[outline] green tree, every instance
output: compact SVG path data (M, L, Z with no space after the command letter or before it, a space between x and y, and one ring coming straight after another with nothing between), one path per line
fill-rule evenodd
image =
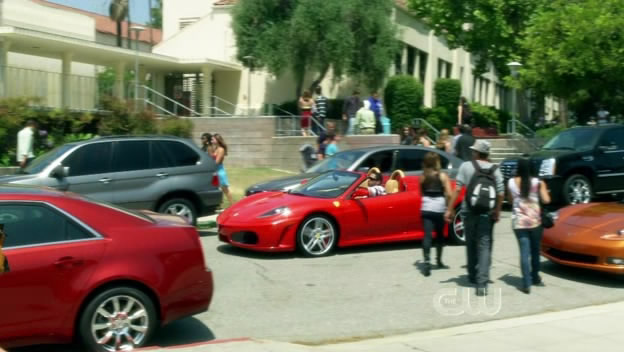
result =
M623 107L619 104L624 97L624 35L624 2L620 0L586 0L580 1L554 0L532 20L527 30L527 36L522 42L524 50L528 53L525 66L521 73L523 83L562 98L577 101L581 106L584 101L599 102L610 108L611 113Z
M149 25L153 28L161 29L162 27L162 0L149 0L150 14L150 20ZM156 6L153 6L152 2L154 1Z
M122 23L128 15L129 9L129 0L112 0L109 6L109 16L112 20L116 22L117 47L122 47Z
M390 78L388 81L384 91L384 102L388 116L391 120L392 124L395 128L400 128L405 125L412 125L412 120L421 116L421 108L423 104L424 88L422 84L411 75L398 75Z
M464 47L477 58L477 73L486 72L487 64L491 60L499 74L507 75L509 71L506 64L516 58L524 56L520 42L524 36L526 27L530 19L543 5L551 0L408 0L408 6L418 18L422 18L424 22L434 30L436 34L445 37L451 48Z
M330 70L334 72L334 77L339 78L342 74L346 74L374 89L381 85L398 49L396 37L396 28L391 19L393 1L389 0L352 0L330 1L304 0L241 0L235 6L233 12L233 26L238 48L238 58L245 66L253 68L264 68L278 76L289 70L295 76L297 95L301 93L306 75L313 74L314 78L310 87L312 89L322 81Z
M436 106L444 108L447 112L449 125L456 123L457 112L457 108L461 93L461 81L454 79L439 79L434 82L434 87Z

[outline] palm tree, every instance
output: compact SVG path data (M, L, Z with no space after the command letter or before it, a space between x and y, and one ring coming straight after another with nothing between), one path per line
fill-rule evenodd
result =
M109 8L109 16L112 20L116 22L117 26L117 46L122 48L122 23L128 14L129 0L111 0Z

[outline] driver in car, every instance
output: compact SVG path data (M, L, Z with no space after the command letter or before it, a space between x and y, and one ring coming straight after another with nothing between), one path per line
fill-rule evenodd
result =
M381 173L375 171L368 175L368 187L369 197L374 197L387 194L385 189L381 184L382 177Z

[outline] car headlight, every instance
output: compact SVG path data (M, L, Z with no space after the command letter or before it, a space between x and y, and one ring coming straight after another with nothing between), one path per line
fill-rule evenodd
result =
M601 236L601 239L607 240L624 241L624 229L620 229L622 230L617 231L614 233L608 233Z
M546 159L542 161L540 166L539 173L539 177L550 176L554 176L555 174L556 160L555 158L549 158L551 159Z
M290 209L288 207L284 206L282 207L276 208L265 213L257 217L260 218L265 218L278 215L282 215L287 216L291 214L292 213Z

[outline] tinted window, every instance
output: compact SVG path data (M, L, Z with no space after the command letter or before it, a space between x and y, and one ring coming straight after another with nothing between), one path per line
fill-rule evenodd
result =
M376 167L380 169L382 173L392 172L393 150L389 150L387 151L383 151L374 153L365 159L364 162L357 168L365 167L370 169L371 168Z
M624 129L614 129L606 131L602 138L600 145L603 146L615 147L617 151L618 150L624 150Z
M570 129L560 133L554 137L544 145L543 149L552 149L567 150L584 151L593 149L597 140L598 134L599 136L598 130L592 129Z
M75 145L69 144L65 144L54 149L36 158L29 166L25 168L24 172L30 174L35 174L40 172L48 166L58 158L74 146Z
M399 151L399 157L397 165L397 168L406 171L422 171L422 165L426 152L422 150L409 150L405 149Z
M323 172L331 170L340 169L348 169L351 165L365 153L362 151L343 151L345 152L340 152L332 156L328 157L317 163L305 172Z
M111 142L104 142L102 143L95 143L82 146L73 152L63 161L63 165L70 167L69 176L77 176L95 174L110 172Z
M163 145L161 146L166 150L167 156L172 162L173 166L183 166L196 165L200 158L198 154L192 149L186 145L180 142L172 141L161 141L156 143Z
M92 235L69 220L62 214L45 205L38 205L21 204L19 205L0 205L0 221L4 226L4 231L7 236L5 242L5 247L24 246L90 238Z
M342 194L356 181L360 178L360 175L355 173L344 171L330 171L319 176L313 179L309 182L291 191L291 194L295 194L313 197L326 198L335 198Z
M165 168L173 166L173 162L167 157L167 151L162 142L150 141L151 148L150 159L150 168Z
M149 168L149 145L148 141L123 141L115 143L115 148L113 160L113 171L118 172L138 170L144 170Z

